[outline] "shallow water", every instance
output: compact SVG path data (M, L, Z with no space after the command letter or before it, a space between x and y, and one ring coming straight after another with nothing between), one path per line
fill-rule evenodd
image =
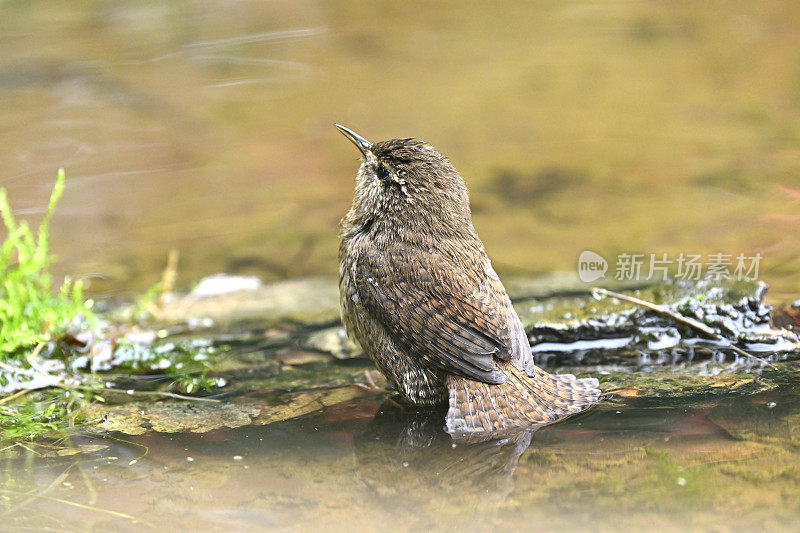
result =
M66 457L47 457L47 447L35 446L3 461L4 524L15 530L50 528L57 530L117 529L334 531L379 528L391 531L536 529L545 531L658 529L663 530L792 530L798 521L800 406L797 396L797 364L788 364L759 378L762 392L691 393L671 398L648 396L611 399L580 416L529 434L524 432L503 441L454 446L441 427L441 413L401 410L382 396L366 396L305 417L262 427L249 426L200 434L148 433L116 439L76 435L69 439L67 452L100 449Z
M622 252L764 254L761 278L772 284L775 298L794 298L800 289L797 240L800 158L800 7L792 0L756 4L748 2L661 4L614 1L507 2L502 6L440 2L423 8L398 2L304 1L180 2L3 2L0 6L0 120L0 180L18 213L35 219L43 210L58 167L65 166L69 183L52 225L59 273L90 277L96 293L132 297L157 281L171 247L181 251L179 286L189 287L203 276L220 271L255 274L267 280L313 275L336 276L336 224L349 206L358 154L331 125L338 121L372 140L418 135L448 155L469 181L477 229L501 275L573 270L579 253L588 248L610 259Z

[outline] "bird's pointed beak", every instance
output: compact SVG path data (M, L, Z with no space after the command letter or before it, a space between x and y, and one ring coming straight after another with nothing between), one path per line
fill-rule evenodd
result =
M367 157L367 152L372 148L372 143L371 143L348 128L335 123L334 126L354 144L365 158Z

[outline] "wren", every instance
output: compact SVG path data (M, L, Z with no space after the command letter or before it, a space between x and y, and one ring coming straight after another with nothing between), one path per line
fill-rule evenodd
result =
M449 160L428 144L410 137L371 143L349 129L335 125L361 152L362 162L356 176L352 209L342 218L339 253L340 295L343 322L349 335L355 338L405 403L417 406L449 405L445 421L447 431L454 436L470 437L539 426L581 411L599 399L598 380L591 378L578 379L568 374L550 374L535 366L526 332L474 229L466 184Z

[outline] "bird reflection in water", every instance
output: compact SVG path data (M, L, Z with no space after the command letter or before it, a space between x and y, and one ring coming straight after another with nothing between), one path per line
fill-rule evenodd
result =
M533 434L544 425L493 434L491 438L455 440L445 431L444 422L447 406L439 408L417 409L401 406L390 399L383 403L373 418L361 432L355 435L354 446L358 475L381 503L410 513L403 519L424 521L428 511L436 516L460 514L472 526L480 526L485 521L492 522L496 510L513 488L513 475L521 455L529 447Z

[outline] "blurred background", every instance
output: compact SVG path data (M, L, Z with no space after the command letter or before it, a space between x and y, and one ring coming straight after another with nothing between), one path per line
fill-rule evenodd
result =
M51 225L57 272L90 278L90 290L100 295L132 297L158 281L170 248L180 250L179 287L188 288L203 276L219 272L257 275L265 281L308 276L336 277L337 223L349 207L359 154L331 125L342 123L371 140L415 136L428 141L451 158L470 186L475 224L501 276L524 276L557 270L575 271L578 254L588 248L609 258L621 252L763 254L760 277L773 286L773 297L789 299L800 290L798 227L800 220L800 5L797 1L554 1L493 3L360 1L5 1L0 1L0 185L7 189L17 215L35 224L43 212L59 166L67 170L67 188Z

